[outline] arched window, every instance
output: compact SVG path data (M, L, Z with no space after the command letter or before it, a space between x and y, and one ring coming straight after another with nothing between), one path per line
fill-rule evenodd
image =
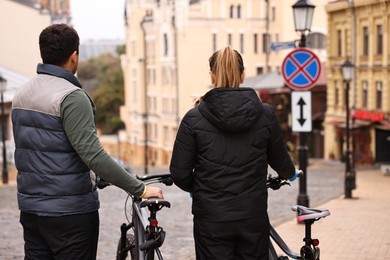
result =
M237 8L237 18L241 18L241 5L238 5Z

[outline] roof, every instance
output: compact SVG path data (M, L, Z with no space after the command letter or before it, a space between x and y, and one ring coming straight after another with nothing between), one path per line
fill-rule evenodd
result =
M10 0L21 4L22 4L26 6L28 6L34 8L38 8L39 6L39 4L37 4L36 0Z
M11 102L17 90L25 83L31 79L31 78L20 74L16 72L1 66L0 67L0 74L6 81L6 88L4 94L4 102Z
M262 74L257 76L245 78L244 82L242 83L241 87L248 87L252 88L256 90L265 89L272 89L281 88L285 86L285 83L282 75L278 72L270 72L272 73Z

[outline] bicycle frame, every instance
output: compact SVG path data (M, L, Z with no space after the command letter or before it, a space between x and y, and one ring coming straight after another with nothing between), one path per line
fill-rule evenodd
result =
M152 247L146 250L141 250L141 246L145 243L148 238L155 235L157 230L153 230L150 233L150 229L155 229L152 227L150 227L150 223L148 219L148 215L145 208L140 206L142 199L134 199L133 204L133 215L132 220L134 227L135 242L136 254L136 259L154 260L154 254L155 252L159 260L163 259L160 249L157 247ZM149 232L148 230L149 227Z
M296 259L302 259L300 255L292 251L283 240L272 226L270 226L270 237L278 246L281 250L291 258ZM270 240L270 241L269 260L278 260L278 258L279 258L273 245L271 239Z
M148 223L146 215L145 209L140 207L139 205L141 201L136 199L133 199L132 208L133 209L132 222L134 226L135 245L136 251L136 259L147 259L146 257L148 252L142 251L139 249L141 244L144 242L144 234L145 234Z
M117 259L124 260L130 252L131 260L154 260L156 256L160 260L164 259L159 248L163 243L165 238L165 232L162 228L158 226L158 222L156 218L157 212L164 207L170 207L170 203L167 201L155 198L151 198L144 200L129 195L132 200L131 207L132 211L131 222L128 224L125 223L121 225L121 236L118 244ZM163 174L151 176L137 177L138 179L143 180L147 184L159 182L169 186L173 183L170 177L170 174ZM133 229L133 234L127 234L130 229Z
M293 211L297 212L298 217L298 221L305 224L305 236L303 240L304 244L301 248L299 254L292 251L287 245L276 231L271 224L270 229L269 260L287 260L289 257L293 259L316 260L320 260L320 248L318 247L319 241L318 239L313 239L311 236L311 228L314 222L331 214L327 209L312 209L302 206L296 205L298 206L291 207ZM275 190L279 189L282 185L290 185L288 182L277 177L269 176L267 183L267 187ZM278 256L272 242L273 240L276 244L287 256Z

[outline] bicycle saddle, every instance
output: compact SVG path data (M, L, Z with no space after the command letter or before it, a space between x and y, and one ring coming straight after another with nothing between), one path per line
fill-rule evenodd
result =
M160 207L158 208L166 207L170 208L170 202L166 201L162 199L154 198L150 198L146 200L143 200L140 204L140 208L148 206L147 207L155 205Z
M322 209L308 208L304 206L298 205L291 207L291 209L296 212L297 212L298 216L298 222L302 222L301 221L314 219L317 220L321 218L323 218L329 215L330 215L330 213L328 209Z

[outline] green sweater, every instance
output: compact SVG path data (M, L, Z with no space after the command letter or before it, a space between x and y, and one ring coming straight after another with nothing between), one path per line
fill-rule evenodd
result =
M133 195L138 197L143 194L145 187L144 183L138 180L132 175L130 174L114 161L103 148L100 143L96 133L96 129L92 107L89 99L84 91L80 90L81 91L75 91L68 95L63 101L61 107L61 117L64 128L68 138L72 146L86 165L99 176L106 181L114 185L119 187Z

